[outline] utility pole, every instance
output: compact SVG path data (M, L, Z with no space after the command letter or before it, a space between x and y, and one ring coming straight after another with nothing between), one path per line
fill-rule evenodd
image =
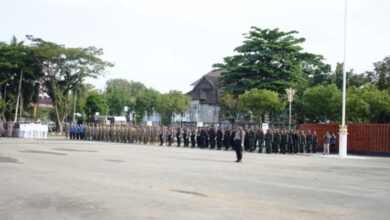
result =
M14 124L17 121L18 117L18 113L20 102L21 96L20 98L21 94L21 86L23 78L23 70L21 70L20 78L19 83L18 91L17 100L15 111L14 120Z
M77 91L75 91L74 94L74 101L73 116L73 121L72 119L73 123L76 123L76 118L75 120L76 112L76 103L77 95Z

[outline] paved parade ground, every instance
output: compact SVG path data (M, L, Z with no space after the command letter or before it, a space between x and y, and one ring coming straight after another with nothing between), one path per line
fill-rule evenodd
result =
M73 141L58 139L34 140L1 138L0 143L0 219L48 219L170 219L174 220L199 219L246 219L318 219L390 219L390 158L370 157L356 157L345 159L315 155L285 155L244 153L243 163L234 163L236 154L232 151L224 151L95 142Z

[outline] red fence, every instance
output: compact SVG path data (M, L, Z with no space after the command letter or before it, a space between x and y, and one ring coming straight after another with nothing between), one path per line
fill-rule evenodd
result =
M347 142L348 152L365 153L383 153L390 154L390 124L351 124L347 126L348 130L348 138ZM338 140L339 124L328 124L324 125L320 124L300 124L300 130L310 131L317 131L318 141L319 139L318 148L322 150L323 136L326 131L333 132L337 135L337 147L338 145Z

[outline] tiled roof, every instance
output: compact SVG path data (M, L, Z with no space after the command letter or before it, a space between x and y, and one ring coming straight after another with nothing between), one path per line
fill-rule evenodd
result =
M187 95L191 96L192 100L199 100L203 103L208 104L214 104L218 103L218 90L215 85L218 79L221 75L223 71L219 69L214 69L200 78L200 79L190 85L194 86L194 87L189 93L188 91Z
M204 77L208 80L214 85L215 83L222 74L223 72L223 70L219 69L214 69L212 70L208 73L203 76L199 79L191 84L192 86L196 86L201 80Z

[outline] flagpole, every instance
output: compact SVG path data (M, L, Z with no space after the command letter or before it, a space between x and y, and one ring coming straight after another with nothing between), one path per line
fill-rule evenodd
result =
M347 31L347 0L345 0L344 22L344 47L343 68L343 76L342 97L342 121L339 132L339 157L343 158L347 156L347 136L348 134L346 122L346 51Z

